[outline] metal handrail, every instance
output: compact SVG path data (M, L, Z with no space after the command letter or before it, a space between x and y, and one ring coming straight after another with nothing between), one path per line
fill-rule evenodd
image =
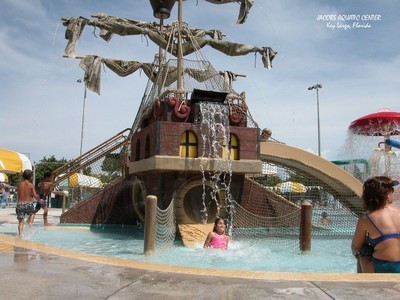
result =
M76 173L82 170L89 165L117 149L122 146L126 144L130 141L129 137L131 134L131 129L127 128L109 139L90 150L86 152L77 158L65 164L52 172L52 190L60 182L71 176L74 173ZM130 132L127 135L125 134L126 132Z

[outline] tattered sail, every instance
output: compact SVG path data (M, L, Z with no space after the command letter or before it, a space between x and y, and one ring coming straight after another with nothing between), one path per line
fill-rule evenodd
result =
M211 3L218 4L223 4L235 2L239 2L241 4L240 9L239 16L237 22L239 24L243 24L245 21L252 6L254 2L254 0L205 0Z
M69 41L65 50L66 56L73 56L77 42L84 28L85 24L101 29L100 36L108 42L111 38L114 33L122 36L129 35L146 35L157 45L172 55L177 56L178 50L176 44L170 42L177 30L177 26L173 25L165 26L161 32L154 23L132 20L110 16L103 14L99 14L93 17L98 18L95 22L81 17L77 18L63 18L63 23L67 28L66 37ZM191 29L187 26L182 26L182 35L189 37L182 44L182 54L185 56L197 51L207 45L227 55L234 56L245 55L252 52L261 54L264 62L264 67L271 68L271 62L276 53L269 47L258 47L250 45L235 43L226 41L222 41L223 34L218 30L209 30ZM211 39L205 37L210 35Z
M124 36L127 35L146 35L158 46L174 56L178 56L178 47L174 42L178 28L177 23L164 27L161 32L159 28L155 23L132 20L109 16L105 14L99 14L94 16L97 20L93 21L82 17L74 18L63 18L63 24L67 27L65 36L68 41L65 51L65 56L70 57L76 57L75 52L77 44L85 25L92 26L96 28L100 28L100 36L107 41L111 39L113 34ZM257 53L261 54L264 67L268 69L272 68L272 61L277 53L269 47L260 47L244 44L222 41L224 34L218 30L211 30L191 29L184 23L182 27L182 36L186 37L181 46L183 57L195 52L207 45L229 56L237 56L246 55L250 53ZM81 67L85 70L85 78L88 88L95 92L100 93L100 63L104 63L112 70L121 76L126 76L134 72L140 68L152 81L155 76L152 64L146 64L135 61L126 61L116 60L109 58L102 58L95 56L86 56L81 63ZM187 72L195 72L192 70L187 70ZM174 74L173 69L169 73Z
M101 62L105 65L119 76L124 77L129 75L141 69L151 82L156 83L158 74L154 69L154 63L143 63L136 61L116 60L118 59L103 58L96 56L88 55L81 59L80 66L85 72L85 76L84 76L88 89L99 94L100 94ZM198 69L186 67L183 71L183 75L187 75L200 82L208 80L216 75L216 71L213 69ZM176 66L170 66L167 68L163 68L162 71L163 75L162 76L164 84L167 87L177 80L178 74Z

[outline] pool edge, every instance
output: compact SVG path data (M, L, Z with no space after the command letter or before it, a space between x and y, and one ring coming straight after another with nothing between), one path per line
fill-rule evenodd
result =
M291 281L295 280L302 281L385 281L400 281L400 274L369 274L347 273L313 273L291 272L267 272L255 271L233 270L225 270L202 268L187 267L129 260L117 258L99 256L68 250L46 245L31 241L3 234L0 233L0 251L5 251L9 252L14 251L14 247L18 247L36 251L41 253L96 263L123 267L163 272L186 274L202 276L210 276L265 280L286 280Z

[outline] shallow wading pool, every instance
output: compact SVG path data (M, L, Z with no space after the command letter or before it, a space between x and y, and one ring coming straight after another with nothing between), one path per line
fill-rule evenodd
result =
M303 253L294 245L298 245L297 240L267 239L241 240L232 240L227 251L212 249L203 249L201 243L192 248L183 247L180 242L176 241L173 247L157 250L155 254L150 256L143 255L144 244L143 239L143 233L135 227L123 230L94 230L89 227L73 227L59 226L46 228L41 226L31 228L27 227L24 239L68 250L97 255L139 261L182 266L229 270L238 270L284 272L340 273L356 273L356 261L351 253L350 246L351 238L317 239L312 240L311 252ZM17 227L12 224L1 224L0 233L17 237Z

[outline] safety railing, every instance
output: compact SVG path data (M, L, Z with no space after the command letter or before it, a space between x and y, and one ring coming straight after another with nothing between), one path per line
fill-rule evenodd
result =
M83 154L77 158L65 164L52 172L52 189L59 183L70 177L72 174L77 173L99 160L104 158L111 153L117 149L122 147L122 149L126 151L129 147L125 147L130 141L129 137L131 132L130 127L120 132L114 136L90 150Z

